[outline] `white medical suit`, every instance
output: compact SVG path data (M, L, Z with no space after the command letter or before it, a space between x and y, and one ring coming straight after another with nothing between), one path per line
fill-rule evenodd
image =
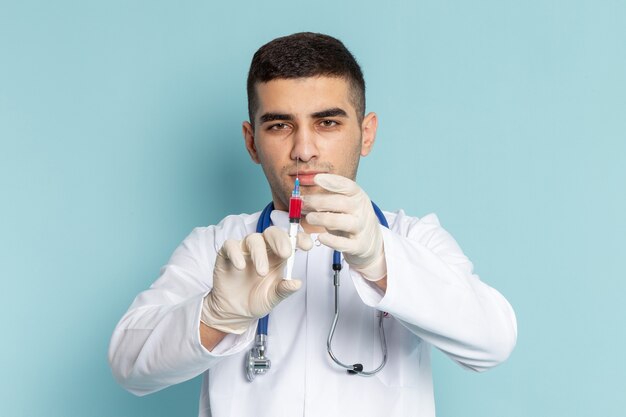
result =
M115 377L127 390L138 395L145 395L204 373L199 412L200 417L250 416L293 417L298 416L435 417L430 357L431 346L435 346L464 367L479 371L495 366L508 357L516 342L517 330L514 312L504 297L473 274L473 267L454 240L440 225L434 213L419 219L399 213L384 212L391 229L382 228L389 283L385 293L350 269L344 261L341 273L340 300L341 314L333 342L334 354L345 363L362 363L366 371L378 367L382 357L378 329L378 313L387 312L384 322L388 348L388 363L382 371L371 377L350 375L333 363L326 350L326 342L334 311L334 291L332 275L332 249L318 244L309 251L297 251L293 276L303 281L302 288L277 306L270 314L268 353L272 366L268 373L248 383L244 370L244 359L254 340L256 321L242 336L228 335L210 353L200 344L199 323L203 297L211 290L213 268L217 253L226 239L241 239L254 232L260 214L228 216L219 225L194 229L176 250L152 287L139 294L114 331L110 345L109 358ZM271 213L272 224L288 230L287 212L275 211Z

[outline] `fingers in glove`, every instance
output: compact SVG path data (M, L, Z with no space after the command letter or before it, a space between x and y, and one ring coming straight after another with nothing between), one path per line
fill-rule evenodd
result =
M279 280L276 285L275 290L278 300L276 301L281 301L301 288L302 284L301 280Z
M297 242L296 246L301 249L305 251L306 251L310 250L313 246L313 241L310 236L309 234L302 232L298 232L297 238Z
M266 243L270 250L278 256L283 259L287 259L291 254L291 243L287 232L275 226L270 226L263 231L263 236Z
M327 193L323 194L319 194L307 195L302 197L303 203L303 212L324 212L347 213L355 211L358 207L359 199L352 196L347 196L339 194L330 194Z
M250 310L253 315L257 317L261 317L267 314L282 301L290 295L297 291L302 285L301 281L297 280L292 280L286 281L277 277L272 282L268 282L269 286L262 291L262 288L258 288L250 294L250 298L253 302L250 306Z
M236 269L241 270L245 269L246 265L245 257L244 257L241 246L239 241L230 239L225 241L220 251L223 256L231 262L231 263Z
M349 196L353 196L359 193L361 189L355 182L343 176L332 174L317 174L314 178L314 182L319 186L329 191Z
M305 216L307 221L310 225L321 226L332 231L340 231L345 233L354 234L358 233L362 228L362 222L355 216L350 214L336 213L310 213Z
M318 240L323 244L333 249L346 254L353 254L357 247L357 243L352 239L346 237L340 236L330 233L322 233L318 235Z
M258 275L265 276L268 272L269 267L268 262L267 247L263 235L259 233L254 233L247 236L242 243L250 254L252 262Z

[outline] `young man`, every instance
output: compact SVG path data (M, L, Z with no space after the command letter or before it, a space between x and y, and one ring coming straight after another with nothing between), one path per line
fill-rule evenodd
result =
M400 212L383 214L390 228L382 227L367 195L355 182L359 158L368 155L376 137L377 115L365 112L365 87L360 67L341 42L323 34L301 33L277 39L261 47L253 57L248 79L249 122L243 124L244 143L253 161L260 164L270 185L274 207L270 217L273 225L261 233L255 233L261 214L227 216L219 225L195 229L181 244L150 289L140 293L114 331L110 349L110 362L116 378L126 389L138 395L148 394L204 373L199 416L435 416L429 351L433 345L464 367L481 372L507 359L516 342L516 320L510 304L495 290L481 282L453 238L441 228L434 214L417 219ZM387 350L387 364L370 378L348 373L331 359L327 351L327 339L335 308L332 262L334 249L343 252L340 293L342 313L331 346L338 361L360 362L365 373L379 367ZM255 337L258 319L270 313L268 355L272 361L271 370L249 382L243 365ZM294 266L294 280L282 280L283 267L292 250L287 209L297 172L303 197L303 216ZM379 319L383 324L386 342L379 337Z

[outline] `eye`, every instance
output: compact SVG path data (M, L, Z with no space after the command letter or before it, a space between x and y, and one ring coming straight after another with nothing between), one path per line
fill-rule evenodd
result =
M284 123L276 123L274 124L273 124L268 127L268 130L285 130L289 128L289 125L288 125Z
M322 120L320 123L321 126L326 128L330 128L335 127L339 125L339 123L333 120Z

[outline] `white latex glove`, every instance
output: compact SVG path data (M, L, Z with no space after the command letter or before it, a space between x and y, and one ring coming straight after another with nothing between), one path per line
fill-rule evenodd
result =
M387 273L383 242L379 221L373 209L370 199L366 194L354 181L338 175L330 174L319 174L314 177L314 183L330 192L303 196L304 210L309 212L306 216L306 220L310 225L321 226L328 232L320 234L318 238L320 242L343 253L345 259L351 267L368 280L377 281L385 277Z
M282 280L283 267L291 253L291 243L287 232L271 225L262 234L254 232L241 241L227 240L218 253L213 274L213 287L204 300L201 317L201 321L208 326L227 333L242 334L255 320L266 315L279 303L301 287L301 280ZM313 244L309 235L299 232L296 246L305 250L310 250Z

